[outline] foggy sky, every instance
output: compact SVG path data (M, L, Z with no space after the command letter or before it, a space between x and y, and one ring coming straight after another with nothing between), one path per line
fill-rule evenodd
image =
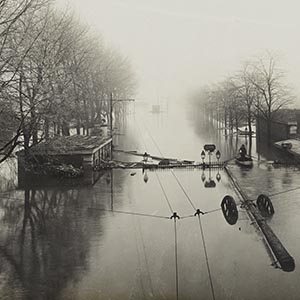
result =
M288 80L298 93L300 89L300 37L299 33L300 25L300 1L256 0L247 1L239 0L108 0L57 0L58 4L62 5L68 2L83 21L91 25L92 29L99 31L107 43L119 49L124 55L129 56L136 72L139 85L137 98L153 102L166 100L171 101L185 98L190 91L200 86L220 81L237 70L243 60L268 50L280 56L281 66L287 71Z

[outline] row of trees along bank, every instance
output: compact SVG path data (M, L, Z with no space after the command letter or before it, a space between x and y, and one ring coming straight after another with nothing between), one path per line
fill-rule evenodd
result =
M269 54L265 57L252 59L243 64L240 70L220 83L207 87L201 89L193 95L193 103L198 106L208 115L220 122L227 129L231 130L235 129L238 130L239 126L246 124L250 134L252 134L252 126L253 122L258 115L264 118L267 122L268 141L271 142L272 129L271 122L275 120L280 110L293 103L293 99L290 88L285 83L285 79L284 72L277 67L277 61Z
M70 123L75 126L79 135L82 127L87 135L90 128L108 118L109 112L109 99L112 91L116 97L129 97L133 93L135 84L129 61L117 51L106 46L100 37L94 34L71 14L57 10L52 2L48 0L0 0L0 151L0 163L12 154L17 147L24 147L25 151L42 140L49 138L51 133L66 135L70 134Z

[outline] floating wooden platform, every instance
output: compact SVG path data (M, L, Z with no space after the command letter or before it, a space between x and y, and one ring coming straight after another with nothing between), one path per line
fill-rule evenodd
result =
M112 162L107 162L103 163L100 167L100 169L146 169L150 170L165 169L198 169L219 168L223 168L225 163L222 162L218 163L204 164L200 163L192 164L177 163L173 163L166 165L162 165L150 163L138 162L124 162L110 161Z
M154 156L146 153L147 160L136 162L126 162L118 161L104 162L100 168L107 169L119 169L117 168L126 169L148 169L152 170L159 169L172 169L176 168L187 169L193 169L197 168L201 169L212 168L223 168L226 162L211 162L210 164L206 163L196 162L192 160L181 159L164 157ZM136 151L114 150L114 152L127 154L145 158L145 153L140 153ZM157 163L152 161L159 161Z
M179 161L181 161L183 163L194 163L194 161L190 160L181 160L174 158L163 157L155 156L151 155L147 153L148 156L147 157L152 159L153 160L161 161L162 160L167 160L171 162L175 163ZM142 157L144 157L144 153L140 153L136 151L117 150L116 150L113 150L113 152L120 153Z

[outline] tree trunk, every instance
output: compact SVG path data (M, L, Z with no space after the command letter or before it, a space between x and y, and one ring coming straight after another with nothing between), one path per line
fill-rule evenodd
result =
M225 108L224 115L224 122L225 132L225 136L227 136L227 112Z
M251 158L252 155L252 135L249 135L249 146L248 153Z
M48 140L50 136L49 129L49 119L46 117L44 121L44 125L45 139Z
M238 115L236 111L235 116L235 126L237 133L239 129L239 126Z
M248 113L247 120L249 133L250 139L252 136L252 129L251 118L252 120L251 115L252 117L251 113L251 111L248 106Z
M80 135L80 120L81 119L77 118L76 127L76 131L77 135Z
M38 127L37 129L38 124L35 116L32 123L32 135L33 139L32 140L32 144L34 145L38 144Z
M70 136L70 131L69 124L65 121L63 121L62 124L62 132L63 136Z
M272 136L271 126L271 122L272 122L269 118L267 121L267 139L269 146L271 143L272 139L271 134Z
M270 106L268 112L267 127L267 140L269 145L271 145L272 139L272 119L271 108Z

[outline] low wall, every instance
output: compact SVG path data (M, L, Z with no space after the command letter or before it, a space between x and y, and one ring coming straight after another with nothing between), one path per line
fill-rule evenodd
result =
M271 140L272 142L276 142L282 140L289 139L290 137L290 125L282 122L272 121L271 124ZM266 137L267 139L268 133L267 129L268 131L267 123L266 119L262 118L263 117L258 117L256 120L256 126L257 134L262 138Z

